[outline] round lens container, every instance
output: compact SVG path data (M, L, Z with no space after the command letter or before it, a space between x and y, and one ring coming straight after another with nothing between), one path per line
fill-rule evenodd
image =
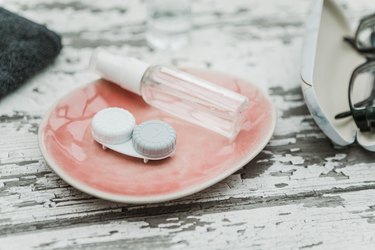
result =
M91 125L92 125L92 134L95 140L103 144L120 144L125 142L131 139L132 132L136 124L134 116L130 112L126 110L121 108L114 107L112 108L107 108L100 111L93 117Z
M176 133L174 129L167 123L162 121L156 120L150 120L142 123L134 128L132 139L134 148L139 154L143 155L152 159L164 158L170 155L174 152L176 144Z

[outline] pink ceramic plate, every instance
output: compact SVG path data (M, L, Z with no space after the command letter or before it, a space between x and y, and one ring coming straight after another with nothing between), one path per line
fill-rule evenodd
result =
M120 202L133 203L148 203L166 201L189 195L204 189L216 183L230 175L254 158L265 146L269 140L274 130L276 117L274 108L269 97L255 86L234 77L204 70L196 70L188 69L186 71L231 89L249 97L250 107L247 116L248 120L245 129L241 131L234 142L230 142L222 136L172 117L156 109L149 106L139 97L111 83L100 80L74 91L60 100L57 104L45 117L39 129L39 142L41 150L49 166L64 180L79 190L104 199ZM171 158L159 161L152 161L145 165L141 159L131 158L108 150L104 151L92 138L90 125L93 115L101 109L114 106L124 108L133 113L138 124L146 120L159 119L167 121L175 128L177 135L176 155Z

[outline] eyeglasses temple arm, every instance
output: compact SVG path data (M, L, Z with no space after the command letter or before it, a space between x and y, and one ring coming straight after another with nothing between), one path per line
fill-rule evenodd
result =
M342 112L338 114L333 118L337 119L340 119L345 118L351 116L351 111L345 111L343 112Z
M348 44L352 46L353 49L358 50L356 45L355 43L355 39L350 37L344 37L343 40L348 43Z

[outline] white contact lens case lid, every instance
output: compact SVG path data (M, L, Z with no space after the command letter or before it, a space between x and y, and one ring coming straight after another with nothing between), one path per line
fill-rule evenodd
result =
M131 139L133 130L136 124L134 116L131 113L124 109L118 108L108 108L100 111L93 117L92 122L92 135L96 141L102 144L120 144L125 142Z
M102 145L104 149L108 148L117 152L130 156L143 159L146 163L149 160L160 160L171 156L175 153L176 139L176 132L168 123L157 120L147 121L137 126L133 115L127 110L120 108L107 108L96 113L92 120L92 135L95 140Z

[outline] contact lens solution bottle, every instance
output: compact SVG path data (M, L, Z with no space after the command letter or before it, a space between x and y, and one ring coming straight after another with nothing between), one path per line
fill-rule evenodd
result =
M90 67L100 74L103 78L112 82L127 90L143 97L144 101L150 105L161 110L186 121L208 129L224 136L230 139L234 139L241 129L245 119L244 114L250 104L248 98L238 93L225 88L176 69L159 65L151 65L135 58L125 57L113 54L101 49L96 49L93 54L90 63Z

